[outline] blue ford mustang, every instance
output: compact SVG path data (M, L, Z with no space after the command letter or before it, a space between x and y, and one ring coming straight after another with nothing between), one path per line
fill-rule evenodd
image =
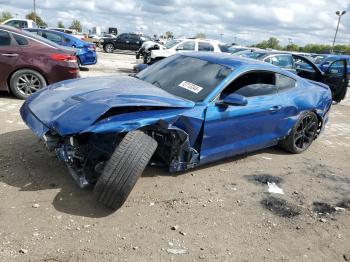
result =
M20 111L23 119L38 137L43 140L48 148L55 151L58 157L66 163L70 172L80 186L94 185L94 193L97 200L112 208L119 208L124 202L148 163L168 166L171 172L180 171L239 154L272 146L278 145L292 153L300 153L306 150L322 130L327 122L332 102L331 90L324 84L304 79L294 74L269 64L254 60L234 57L230 55L198 52L175 55L165 59L151 66L134 76L99 77L65 81L47 87L33 94L23 105Z
M44 29L35 29L29 28L24 30L35 33L49 40L54 42L59 45L76 48L77 52L78 63L81 65L93 65L97 63L97 57L95 44L86 42L79 39L69 34L64 33L59 31Z

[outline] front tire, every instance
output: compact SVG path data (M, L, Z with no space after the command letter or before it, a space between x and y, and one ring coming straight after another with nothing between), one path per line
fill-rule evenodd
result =
M140 131L134 131L127 134L118 146L112 155L97 182L94 189L94 195L98 202L99 202L110 208L117 209L122 206L125 201L150 160L157 147L157 142L151 137Z
M22 69L17 71L11 76L10 83L10 88L14 95L19 98L21 99L25 99L31 95L33 93L46 86L47 84L45 78L38 72L34 70L28 69Z
M108 53L113 53L115 48L114 49L114 45L110 43L106 44L105 43L104 47L103 47L105 52Z
M284 149L292 153L298 154L303 152L309 148L316 136L319 125L318 118L316 114L312 112L303 112L297 122L288 136L283 140L279 142L279 146Z

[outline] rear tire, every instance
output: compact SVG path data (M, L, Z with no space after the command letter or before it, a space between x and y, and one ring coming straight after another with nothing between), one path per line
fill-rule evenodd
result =
M122 206L125 201L150 160L157 147L157 142L151 137L140 131L134 131L127 134L118 146L112 155L97 182L94 189L94 195L97 201L110 208L117 209Z
M110 43L106 44L103 46L104 51L107 53L113 53L115 48L114 49L114 45Z
M289 135L283 140L279 141L279 146L287 151L295 154L299 154L303 152L309 148L316 136L319 125L318 118L316 114L312 112L305 112L302 113Z
M31 95L33 93L46 86L47 84L45 78L38 72L34 70L28 69L22 69L17 71L11 76L10 83L10 89L16 97L20 98L21 99L25 99Z

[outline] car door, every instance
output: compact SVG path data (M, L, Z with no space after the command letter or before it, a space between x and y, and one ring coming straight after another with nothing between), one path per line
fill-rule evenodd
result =
M128 34L122 34L118 36L115 40L115 48L118 49L125 50L127 47L127 42L129 42L129 39Z
M347 66L346 58L332 62L325 73L323 77L323 83L327 84L330 88L332 92L332 97L334 101L339 102L345 98L348 87Z
M251 71L240 76L233 81L224 90L218 99L222 98L231 93L235 93L246 97L248 101L247 105L243 106L224 106L214 101L209 104L207 109L205 118L203 139L201 149L201 162L205 163L220 159L273 145L277 143L277 139L281 137L279 130L279 126L283 118L282 107L281 102L278 96L274 73L267 71Z
M128 50L137 51L140 47L140 45L141 41L139 36L137 35L130 35L129 40L128 39L129 43L127 44L127 48Z
M7 90L7 80L9 76L12 72L14 68L17 64L17 62L19 58L19 48L16 44L14 39L12 36L12 34L6 31L0 29L0 90Z

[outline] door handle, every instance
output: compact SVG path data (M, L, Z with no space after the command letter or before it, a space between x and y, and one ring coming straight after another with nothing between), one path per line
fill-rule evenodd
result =
M4 53L6 54L2 54L2 56L11 57L17 57L18 55L18 54Z
M274 112L275 111L279 110L283 107L281 106L274 106L269 109L269 110Z

